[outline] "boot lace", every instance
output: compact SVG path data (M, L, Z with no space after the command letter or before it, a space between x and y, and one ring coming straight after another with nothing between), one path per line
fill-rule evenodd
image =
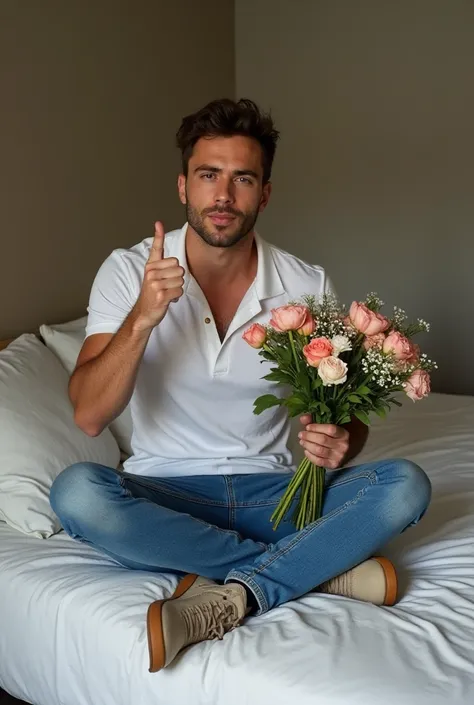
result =
M223 599L218 601L214 600L201 604L194 604L183 610L182 617L185 623L188 635L187 644L195 643L206 639L223 638L224 634L238 626L240 622L236 608L233 602L224 597Z

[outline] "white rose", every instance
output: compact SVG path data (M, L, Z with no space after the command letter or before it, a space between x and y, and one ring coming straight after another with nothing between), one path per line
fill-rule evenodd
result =
M322 380L324 386L342 384L347 380L347 375L348 365L343 361L341 359L334 356L328 356L330 357L323 358L319 364L318 369L318 374Z
M352 346L350 341L348 337L344 335L336 335L331 339L331 343L333 347L333 356L338 357L340 353L351 350Z

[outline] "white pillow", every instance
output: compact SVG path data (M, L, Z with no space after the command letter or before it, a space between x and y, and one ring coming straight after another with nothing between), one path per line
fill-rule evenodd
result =
M40 333L47 347L54 352L64 366L70 376L74 370L77 359L85 337L85 329L87 321L87 316L67 323L54 325L47 325L43 324L40 328ZM120 416L115 419L108 427L114 436L121 450L128 456L132 455L131 440L133 426L130 408L128 405Z
M72 406L67 393L68 375L54 354L33 335L26 333L0 352L0 518L16 529L39 538L47 538L60 529L60 524L49 503L49 492L53 481L63 469L78 461L91 461L117 468L120 455L118 445L108 429L95 438L87 436L75 425Z
M45 325L40 326L40 333L45 342L47 347L58 357L70 376L73 372L76 364L77 358L85 338L85 328L87 321L87 316L66 323L49 326Z

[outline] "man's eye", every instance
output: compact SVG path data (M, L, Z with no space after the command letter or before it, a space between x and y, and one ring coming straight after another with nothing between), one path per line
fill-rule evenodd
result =
M210 172L208 173L203 173L200 177L204 180L212 180L215 176L216 175Z
M252 182L252 180L250 178L241 176L243 177L238 177L238 180L242 182L247 184L251 184Z

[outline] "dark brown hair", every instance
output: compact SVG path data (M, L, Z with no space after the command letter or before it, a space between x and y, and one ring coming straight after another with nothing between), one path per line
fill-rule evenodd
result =
M209 137L243 135L253 138L261 144L263 158L263 184L269 181L279 133L274 127L272 117L268 114L262 113L254 102L248 99L241 99L237 102L230 99L219 99L211 102L195 113L184 117L177 133L177 145L182 154L182 169L184 176L188 175L188 164L195 144L201 137Z

